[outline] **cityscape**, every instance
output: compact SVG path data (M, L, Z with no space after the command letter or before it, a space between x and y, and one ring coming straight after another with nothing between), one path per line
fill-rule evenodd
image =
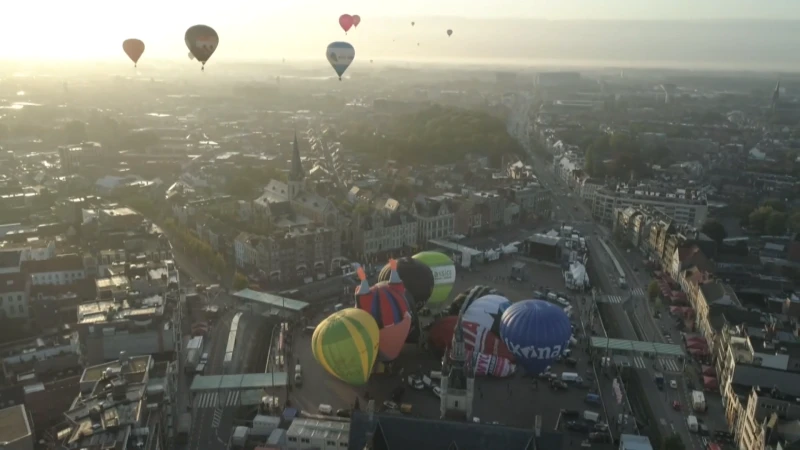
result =
M118 63L86 68L70 63L16 63L0 76L0 447L16 450L451 449L790 450L800 443L800 75L753 70L591 66L566 68L368 60L356 69L354 44L331 42L320 65L294 61L214 63L221 34L204 24L187 30L188 70L163 61L149 62L144 41L127 39ZM330 20L354 36L362 16L346 14ZM463 29L438 30L450 46Z

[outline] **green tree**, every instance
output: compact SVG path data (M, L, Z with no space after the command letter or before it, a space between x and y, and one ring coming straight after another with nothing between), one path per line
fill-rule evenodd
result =
M234 275L233 287L238 290L244 289L248 287L249 283L247 277L240 273L236 272L235 277Z
M713 219L709 219L703 224L702 228L702 232L706 234L718 244L721 244L723 240L727 237L727 232L723 224L718 221Z
M796 211L791 214L791 215L788 220L788 226L791 231L796 233L800 232L800 211Z
M674 433L668 436L662 440L661 450L685 450L686 448L684 443L682 440L680 434Z
M748 226L752 229L759 233L763 233L766 227L767 222L773 212L774 212L771 206L762 206L757 208L750 213L748 217Z
M648 293L648 297L651 301L656 300L660 292L660 287L657 281L653 280L649 283L647 293Z
M765 201L764 201L762 206L771 207L775 211L782 212L786 212L787 208L786 203L780 200L774 199L770 199Z
M773 211L768 218L766 222L764 232L769 235L780 236L778 235L783 235L786 233L787 221L787 214L782 212Z

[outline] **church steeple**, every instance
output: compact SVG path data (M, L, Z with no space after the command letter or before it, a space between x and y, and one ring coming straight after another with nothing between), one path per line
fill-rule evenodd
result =
M298 141L296 132L295 130L293 145L292 157L291 170L288 177L288 181L302 182L305 177L305 172L302 163L300 155Z

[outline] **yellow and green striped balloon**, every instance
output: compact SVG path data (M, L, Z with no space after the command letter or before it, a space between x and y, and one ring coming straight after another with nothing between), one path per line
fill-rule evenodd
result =
M334 313L319 324L314 331L311 342L313 355L322 367L332 375L352 385L362 385L367 382L372 371L374 363L378 354L379 338L379 328L374 318L366 311L355 308L347 308Z

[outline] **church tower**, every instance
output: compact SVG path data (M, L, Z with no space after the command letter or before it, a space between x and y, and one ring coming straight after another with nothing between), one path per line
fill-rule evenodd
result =
M441 418L448 418L468 421L472 421L472 412L474 389L474 371L469 369L467 362L467 354L464 339L461 315L455 328L449 355L446 353L443 358L443 366L441 384L441 393L440 410Z
M288 197L289 201L293 201L304 189L305 172L301 161L297 136L295 131L293 146L291 168L288 178Z

